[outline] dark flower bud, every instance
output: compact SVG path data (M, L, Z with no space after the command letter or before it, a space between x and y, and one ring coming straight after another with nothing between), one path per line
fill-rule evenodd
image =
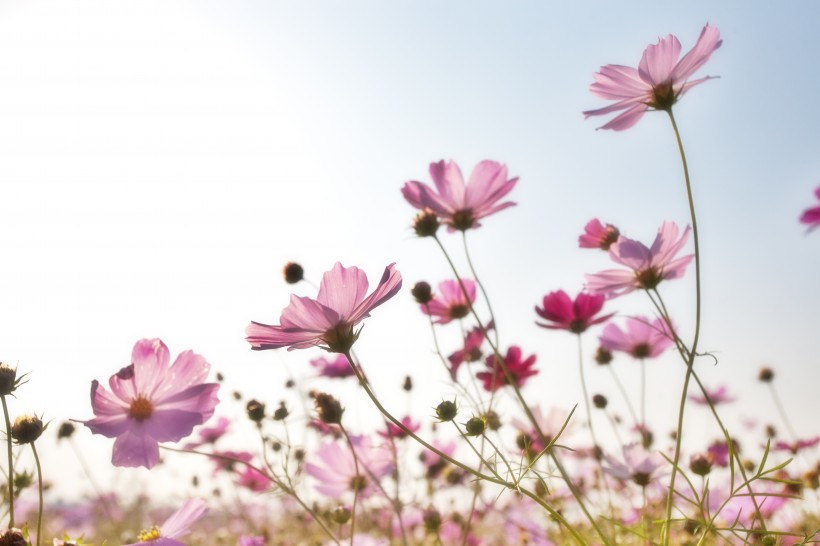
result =
M413 222L413 228L416 234L420 237L426 237L435 235L440 225L440 223L435 213L429 209L424 209L417 214Z
M217 372L216 375L216 379L219 383L220 382L224 381L224 376L221 372Z
M13 481L14 483L15 497L19 496L20 492L25 489L29 487L33 484L34 478L33 474L27 472L23 472L19 473L15 472Z
M351 510L345 506L339 506L333 510L330 515L332 520L336 523L340 525L344 525L350 520L351 516Z
M288 379L285 384L285 388L289 389L294 387L295 385L295 381L292 379Z
M478 436L483 434L486 428L486 423L483 418L479 417L473 417L464 423L466 435L471 436Z
M426 530L431 533L437 533L440 528L442 523L442 519L441 515L435 508L430 508L425 510L423 514L423 520Z
M768 438L773 438L778 435L777 434L776 428L772 425L770 424L765 427L765 432Z
M592 398L593 405L599 409L603 409L607 407L608 402L607 398L603 395L599 394L595 394Z
M594 358L596 362L600 365L607 365L612 361L613 357L612 353L604 347L600 346L596 351Z
M256 423L260 423L265 417L265 404L262 403L254 399L251 400L246 403L246 411L248 416L250 420Z
M445 400L439 404L436 408L436 415L439 421L443 422L452 421L456 417L457 413L457 407L454 402Z
M60 426L58 430L57 435L58 440L65 438L70 438L75 431L75 426L70 422L63 422Z
M277 421L281 421L285 419L289 414L289 413L283 401L279 407L275 410L273 415L273 419Z
M314 399L314 403L319 419L326 424L340 424L342 416L344 410L338 400L331 395L326 393L316 393Z
M242 395L241 392L237 391L233 391L232 393L232 397L236 400L238 401L242 399Z
M422 281L415 284L411 290L411 293L414 297L418 303L423 304L429 303L432 299L432 289L429 283Z
M298 448L294 450L294 459L298 462L302 462L300 461L304 460L305 455L305 452L302 448Z
M772 535L764 535L761 539L761 545L764 546L774 546L777 544L777 540L776 536Z
M712 466L712 462L710 458L702 454L695 454L690 458L689 469L695 474L699 476L706 476L711 472Z
M499 415L493 410L486 412L483 417L486 423L487 427L491 430L496 431L500 429L502 425Z
M282 445L280 442L276 441L272 441L271 444L271 448L274 452L278 452L282 449Z
M16 368L12 368L3 363L0 363L0 395L3 396L8 395L15 391L19 383L16 375L17 371Z
M35 416L25 415L17 418L11 429L11 437L19 444L24 444L31 443L37 440L45 429L45 427L41 419Z
M412 379L409 375L405 377L402 387L404 391L410 392L413 388L413 384Z
M28 542L20 529L12 528L1 532L0 535L0 546L28 546Z
M304 271L302 266L297 263L293 262L288 262L285 266L283 270L283 274L285 281L289 284L295 284L299 282L304 279Z
M774 377L774 373L773 370L767 367L764 367L760 369L758 376L759 381L767 383L772 381Z

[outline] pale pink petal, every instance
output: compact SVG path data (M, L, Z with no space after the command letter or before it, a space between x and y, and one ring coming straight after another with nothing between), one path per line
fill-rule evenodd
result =
M439 216L446 217L456 212L451 203L445 201L429 187L417 181L407 181L401 191L406 200L412 205L420 209L428 208L432 210Z
M181 410L193 412L198 412L200 416L201 424L208 420L212 415L215 407L219 401L217 396L219 384L214 383L205 383L191 386L179 391L172 393L167 393L165 398L154 400L154 406L155 410Z
M716 27L711 26L707 23L702 30L697 42L693 48L678 62L673 71L671 76L673 80L686 80L708 61L712 53L721 46L720 33Z
M694 259L694 255L688 255L672 261L665 265L663 271L663 279L669 280L683 277L684 274L689 263Z
M170 538L178 538L188 534L190 526L205 515L208 510L207 501L197 498L189 500L160 526L160 533L163 537Z
M446 162L442 160L436 163L431 163L430 168L430 174L443 201L449 203L454 211L463 207L465 200L465 185L461 171L457 164L453 161Z
M625 130L635 125L642 117L648 109L645 103L640 102L602 126L598 129L610 129L618 131Z
M127 467L134 467L143 466L149 469L156 465L159 460L159 450L157 441L148 436L129 430L118 436L114 443L112 458L112 464L116 466Z
M638 70L634 68L620 65L606 65L601 68L600 73L592 74L595 82L590 85L590 92L601 98L612 100L632 99L637 96L648 95L652 90L650 86L640 78Z
M629 351L631 348L631 340L616 324L609 324L604 329L599 339L602 346L610 350Z
M665 38L659 39L658 43L654 45L649 45L646 49L639 64L638 71L641 78L653 86L669 82L673 71L680 55L681 45L678 39L674 35L670 35Z
M635 270L639 270L645 267L649 264L652 254L651 250L641 243L637 241L622 236L609 248L609 256L615 262Z
M298 348L305 348L317 345L321 342L321 337L325 332L325 330L320 331L312 330L301 330L287 331L278 326L273 326L255 322L251 322L245 329L246 339L251 345L254 350L274 349L283 347Z
M641 106L647 108L649 107L644 103L649 100L649 96L637 96L639 97L628 98L601 108L582 112L585 118L586 119L592 116L603 115L618 111L634 108L637 106Z
M343 319L336 310L329 308L310 298L297 296L292 294L289 305L282 311L280 318L280 325L283 330L305 330L317 332L325 332L336 326Z
M497 197L493 195L501 190L505 185L507 181L507 170L506 166L494 161L485 160L478 163L474 168L470 176L465 192L464 204L465 208L477 209L481 204L486 202L492 197L496 200L508 193L511 188L505 191Z
M638 288L634 272L625 270L607 270L594 274L587 274L586 277L585 289L590 292L603 294L612 297L625 294L633 291Z
M359 304L353 311L348 319L349 321L354 323L368 316L370 311L394 296L401 289L402 283L402 279L401 275L395 268L395 263L391 263L385 269L376 289Z
M331 270L324 273L316 301L337 313L341 320L348 320L356 307L364 299L368 289L368 281L365 273L357 267L346 268L337 261Z

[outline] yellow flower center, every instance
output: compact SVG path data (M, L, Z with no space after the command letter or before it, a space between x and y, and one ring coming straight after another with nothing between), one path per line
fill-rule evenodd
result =
M143 395L139 395L137 398L133 399L129 408L129 416L141 422L148 418L152 415L154 409L150 400Z
M154 526L149 529L141 531L138 536L138 540L141 542L147 542L161 538L160 531L157 526Z

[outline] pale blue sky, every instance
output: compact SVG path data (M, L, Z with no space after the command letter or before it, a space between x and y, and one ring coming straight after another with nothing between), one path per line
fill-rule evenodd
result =
M755 377L759 366L772 365L801 434L816 433L820 283L820 233L806 235L797 220L820 180L817 59L820 43L817 2L678 3L664 9L657 2L548 4L541 2L116 2L0 1L0 245L5 265L0 276L0 358L33 373L15 408L57 419L89 417L88 386L126 364L134 340L162 336L174 354L191 347L257 396L277 400L284 365L299 371L315 353L251 353L242 336L248 320L276 322L289 293L278 272L287 260L301 261L315 280L337 260L365 268L374 283L387 263L396 261L408 288L420 278L436 283L449 275L431 242L415 240L408 226L414 213L398 193L406 179L428 181L427 164L442 158L456 160L467 173L481 158L502 161L521 182L510 197L520 205L489 219L470 237L474 258L494 301L504 343L520 343L526 352L538 352L543 371L527 392L545 405L577 403L574 339L535 328L532 308L549 290L580 290L584 274L611 267L604 255L577 250L576 239L586 221L595 216L616 224L628 235L649 243L663 220L689 223L680 165L670 126L662 114L647 115L634 129L621 133L594 131L602 119L583 120L580 111L605 105L587 92L593 73L606 63L636 65L645 46L673 32L689 50L706 21L720 28L724 43L699 74L720 76L688 94L675 109L690 162L702 236L705 316L701 348L717 351L720 365L701 364L708 384L726 383L747 401L749 416L772 416L769 401ZM448 392L430 350L429 332L406 292L372 314L357 348L371 374L389 392L405 373L431 378L417 404L427 409ZM664 285L682 331L691 333L693 278ZM680 366L671 358L650 371L657 403L679 396ZM644 298L634 295L608 305L621 313L649 313ZM86 438L105 460L111 442ZM589 378L595 391L607 391L606 374ZM636 377L622 358L625 382ZM444 240L457 252L457 237ZM658 407L664 419L674 410Z

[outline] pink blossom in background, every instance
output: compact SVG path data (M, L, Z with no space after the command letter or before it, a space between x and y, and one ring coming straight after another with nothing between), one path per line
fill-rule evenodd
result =
M200 428L198 432L198 439L192 442L189 442L184 445L184 449L195 449L204 445L213 444L223 436L226 433L231 421L225 417L219 417L216 424L212 426Z
M457 279L441 281L438 286L438 292L433 294L432 300L425 304L420 305L422 312L435 318L434 323L445 324L452 320L462 318L468 315L476 296L476 287L475 282L469 279L462 279L460 284Z
M572 420L568 411L558 407L552 406L545 415L539 406L533 406L531 410L534 419L548 443L552 442L560 433L559 443L566 444L566 440L576 427L576 421ZM529 420L525 420L514 417L511 423L515 429L524 434L528 437L530 450L536 452L541 452L547 446L541 443L538 433L533 427Z
M175 540L189 534L189 527L204 516L208 510L207 503L202 499L190 499L178 510L167 519L161 526L142 531L139 536L139 542L125 545L126 546L137 546L141 544L152 544L156 546L185 546L185 543Z
M211 417L218 402L217 394L219 384L204 382L211 367L203 357L190 351L182 352L171 366L168 348L160 339L144 339L137 342L132 351L131 364L118 372L109 379L110 393L94 379L91 389L91 403L96 418L83 422L93 433L116 439L113 448L112 463L117 466L152 468L159 460L158 442L176 442L189 435L195 426L202 424Z
M646 451L641 445L635 443L623 447L623 461L606 454L602 462L604 472L624 481L631 481L643 487L660 477L660 471L667 463L659 453Z
M405 430L396 425L388 420L387 425L387 431L378 431L378 434L382 437L386 439L392 438L397 439L402 439L407 437ZM420 424L407 415L400 420L404 427L414 433L420 430Z
M600 312L604 304L605 296L601 294L589 294L581 292L576 297L574 301L562 289L548 294L543 298L542 309L536 306L535 311L542 318L553 324L548 324L536 322L539 326L550 329L564 329L577 334L582 333L590 326L604 322L614 315L610 314L595 318L596 314Z
M511 346L508 350L504 360L511 376L516 386L520 387L525 384L529 377L533 376L540 372L534 368L536 360L536 355L532 355L524 359L521 349L516 346ZM482 385L484 389L490 392L495 391L509 384L506 375L499 364L495 355L489 355L485 361L485 366L490 370L477 373L476 377L482 381Z
M318 376L330 378L344 378L354 376L355 374L350 364L345 356L341 354L337 354L335 358L325 357L318 357L310 360L310 365L317 369Z
M583 112L585 118L617 112L624 111L604 125L601 129L624 130L634 126L648 110L671 110L672 105L692 87L712 78L706 77L689 81L690 77L709 60L710 56L722 43L718 29L706 24L694 48L680 59L681 45L676 36L670 35L647 47L637 69L620 65L605 65L593 76L595 80L590 87L590 92L600 98L617 101L607 107Z
M800 439L793 442L777 441L772 449L775 451L787 451L794 455L796 455L799 451L816 446L820 441L820 436L808 439Z
M266 542L264 536L241 536L239 540L238 546L266 546Z
M811 231L820 226L820 206L816 206L805 210L800 218L800 222L809 225L808 230ZM814 192L817 198L820 199L820 185Z
M737 399L730 395L726 386L724 385L714 390L705 389L709 400L715 405L733 402ZM707 398L701 394L689 394L689 399L698 404L707 405Z
M610 224L603 225L597 218L591 220L586 224L584 234L580 235L578 242L580 248L597 248L603 250L609 250L610 246L618 240L620 233L616 227Z
M265 474L255 469L242 464L243 468L237 470L237 484L254 492L262 492L272 488L272 484L270 478Z
M354 332L354 326L369 316L369 312L395 295L401 289L402 279L400 273L396 271L393 263L386 267L377 287L370 295L365 296L368 289L368 281L365 273L356 267L346 268L337 262L332 269L323 275L318 294L316 299L291 295L290 303L282 312L279 325L270 325L253 322L246 328L247 340L254 350L275 349L285 347L289 350L313 347L321 347L331 352L343 353L349 351L358 336L358 332Z
M586 288L589 292L604 294L610 298L626 294L637 289L655 289L662 280L669 280L682 277L694 255L674 258L686 243L690 229L688 225L678 240L678 226L673 222L664 222L660 228L651 248L647 248L644 244L622 236L609 249L610 258L617 263L626 266L630 270L614 269L586 275Z
M238 472L247 467L244 463L249 463L254 459L254 455L246 451L216 450L212 453L220 457L211 457L211 460L215 466L213 474L216 475L220 472L226 471L229 472Z
M450 365L449 371L452 379L456 382L457 371L461 364L465 362L474 362L480 360L483 355L481 348L486 338L484 330L477 326L468 332L464 338L464 347L451 354L448 358ZM486 331L488 332L494 329L494 324L491 320L485 327Z
M517 182L517 178L507 179L507 169L505 165L489 160L482 161L474 168L466 185L458 165L452 161L442 161L430 164L430 174L436 187L435 190L418 181L407 181L401 191L406 200L413 206L421 210L430 209L446 223L451 231L456 230L464 231L481 226L478 220L516 204L512 202L497 203L513 189Z
M659 318L651 321L645 317L638 316L627 318L624 331L615 324L610 324L605 327L599 339L602 346L611 351L621 351L640 359L657 357L674 344L673 340L664 321Z
M370 438L362 436L350 436L358 459L359 472L356 471L356 463L348 445L341 442L328 442L319 447L314 453L317 462L308 462L305 466L305 471L317 481L316 488L320 493L335 499L357 492L360 498L369 497L376 489L371 479L381 479L391 474L394 468L394 463L387 450L374 446Z

